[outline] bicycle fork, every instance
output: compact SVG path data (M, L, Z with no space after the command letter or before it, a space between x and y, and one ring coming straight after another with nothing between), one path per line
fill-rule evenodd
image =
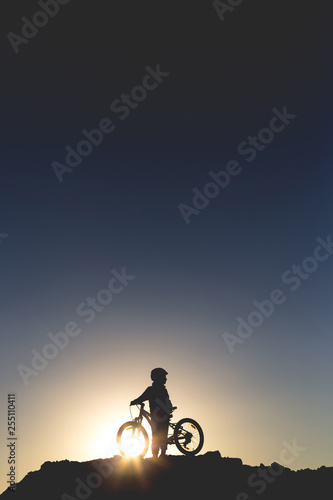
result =
M134 421L134 425L132 427L132 438L136 437L135 436L135 432L136 430L139 435L139 425L140 427L142 420L141 422L139 418L135 418Z

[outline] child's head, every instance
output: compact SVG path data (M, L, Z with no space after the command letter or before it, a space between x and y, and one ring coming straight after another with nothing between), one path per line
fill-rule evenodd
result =
M157 382L165 384L166 380L166 376L168 373L162 368L156 368L151 371L151 378L153 382Z

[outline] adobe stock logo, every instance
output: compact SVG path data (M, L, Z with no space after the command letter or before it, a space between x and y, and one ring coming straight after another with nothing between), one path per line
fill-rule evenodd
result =
M242 4L244 0L228 0L224 1L218 0L214 0L212 4L218 15L221 22L225 21L224 20L224 14L228 12L229 13L234 12L235 8Z
M63 493L61 496L61 500L86 500L92 495L93 491L100 487L103 483L112 473L114 468L110 460L97 460L92 462L92 466L96 469L96 472L90 472L83 481L80 477L76 477L75 481L76 485L75 492L75 497L67 493Z
M82 329L79 325L79 320L68 321L62 329L56 333L49 332L47 342L38 350L35 348L31 350L32 357L28 366L20 364L17 367L18 372L25 386L28 386L30 377L36 377L49 365L50 361L55 359L70 344L70 340L81 334ZM136 277L127 273L124 266L119 273L115 268L111 272L111 277L105 287L99 290L95 296L89 296L83 301L78 304L75 310L77 316L84 319L85 323L89 324L95 319L96 315L104 311L111 303L116 295L120 294L128 285Z
M178 204L178 208L186 224L190 224L192 215L198 215L209 205L210 201L218 196L222 190L226 189L233 181L233 179L243 171L243 167L239 161L233 159L228 162L223 170L217 172L211 171L209 174L210 180L199 190L196 186L192 190L194 195L192 199L192 205L183 203ZM266 126L262 128L254 135L250 135L238 145L237 151L240 156L244 156L247 163L253 162L258 154L265 150L268 145L273 142L276 136L285 130L288 125L298 116L289 112L285 104L281 111L276 108L272 108L272 115Z
M24 16L20 19L23 23L21 30L21 35L11 32L6 35L16 55L19 51L20 45L25 45L38 34L40 28L44 27L48 24L49 20L57 15L59 11L59 5L64 5L68 4L70 0L39 0L38 3L42 10L36 11L31 20Z
M54 172L59 182L63 182L64 175L71 173L82 163L83 159L89 156L103 142L105 134L111 134L116 128L114 121L106 117L100 120L96 128L90 130L84 129L80 132L84 137L73 147L68 144L65 148L66 154L63 162L53 161L51 165ZM129 93L122 93L120 97L113 100L110 106L111 110L121 122L126 120L138 107L142 102L146 100L149 94L159 86L170 73L161 70L160 65L158 63L154 69L149 65L145 67L146 72L139 84L134 86Z
M235 353L235 345L244 343L246 339L252 336L255 330L261 327L266 320L273 315L277 307L285 303L287 299L287 295L281 288L274 288L265 299L259 301L255 300L252 302L254 309L244 317L240 316L236 318L237 325L235 334L226 332L222 335L225 343L230 353ZM299 265L294 264L281 275L281 282L288 287L291 292L294 292L300 288L304 282L308 280L312 274L316 272L320 265L328 259L333 253L333 243L331 235L328 235L326 239L319 237L315 238L318 244L313 251L312 256L305 257Z
M250 500L254 498L253 493L260 495L268 488L270 484L274 483L280 475L284 473L285 467L290 465L299 457L301 452L304 452L307 448L304 446L298 444L295 437L291 443L286 440L282 440L283 447L280 452L278 462L273 462L270 466L266 467L262 464L257 469L255 473L253 473L248 477L247 484L250 488L255 488L254 493L252 490L249 495L245 492L241 492L236 496L236 500Z

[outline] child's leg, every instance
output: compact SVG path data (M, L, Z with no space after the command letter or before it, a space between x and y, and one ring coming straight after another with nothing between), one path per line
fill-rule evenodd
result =
M152 421L152 452L153 458L157 458L159 449L159 438L158 427L157 423L153 420Z
M168 433L169 421L167 420L164 422L160 422L159 427L159 446L161 450L161 455L159 456L165 456L167 447L167 437Z

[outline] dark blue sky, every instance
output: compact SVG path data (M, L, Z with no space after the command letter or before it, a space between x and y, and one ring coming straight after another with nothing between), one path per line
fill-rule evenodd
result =
M332 306L332 261L328 256L294 293L281 279L283 273L312 256L319 236L325 240L332 232L332 145L332 89L330 6L281 1L245 1L221 22L211 2L131 3L110 7L109 2L69 2L15 54L6 33L21 33L23 15L30 19L39 8L35 1L2 2L3 94L1 148L2 172L0 233L9 234L0 247L4 393L15 389L20 395L24 433L30 433L36 399L45 398L44 404L55 410L42 420L47 429L61 406L61 387L73 392L80 374L86 374L85 389L97 386L97 367L105 366L102 400L117 402L108 411L120 412L148 384L150 368L163 363L170 372L169 382L184 412L194 412L207 428L207 450L217 446L223 455L239 456L249 464L275 460L284 439L299 439L307 449L294 467L327 465L333 444L327 428L332 415L331 392ZM76 319L76 306L107 286L112 271L123 269L135 276L124 293L119 294L47 368L24 385L16 366L30 366L33 348L41 350L47 341L47 333L60 331L68 321ZM262 301L276 288L283 290L287 300L231 354L222 336L226 332L236 335L237 317L247 318L255 300ZM211 171L225 170L229 160L236 160L243 170L187 225L179 210L180 202L192 206L193 188L203 191ZM104 117L112 120L115 128L71 173L65 173L60 184L51 165L54 161L65 163L66 145L75 148L84 137L81 131L94 129ZM285 106L296 117L250 162L237 151L240 144L270 125L274 107L281 112ZM141 84L149 68L157 68L169 75L123 119L109 108L112 102ZM22 474L48 460L69 458L51 444L32 460L22 458ZM228 441L214 442L215 417L224 413ZM279 421L272 431L262 423L262 436L252 434L256 421ZM93 452L76 448L73 444L72 459L94 458ZM121 370L123 384L111 384ZM248 423L239 421L242 411L248 412ZM23 437L27 458L30 440ZM46 387L58 394L53 400Z

